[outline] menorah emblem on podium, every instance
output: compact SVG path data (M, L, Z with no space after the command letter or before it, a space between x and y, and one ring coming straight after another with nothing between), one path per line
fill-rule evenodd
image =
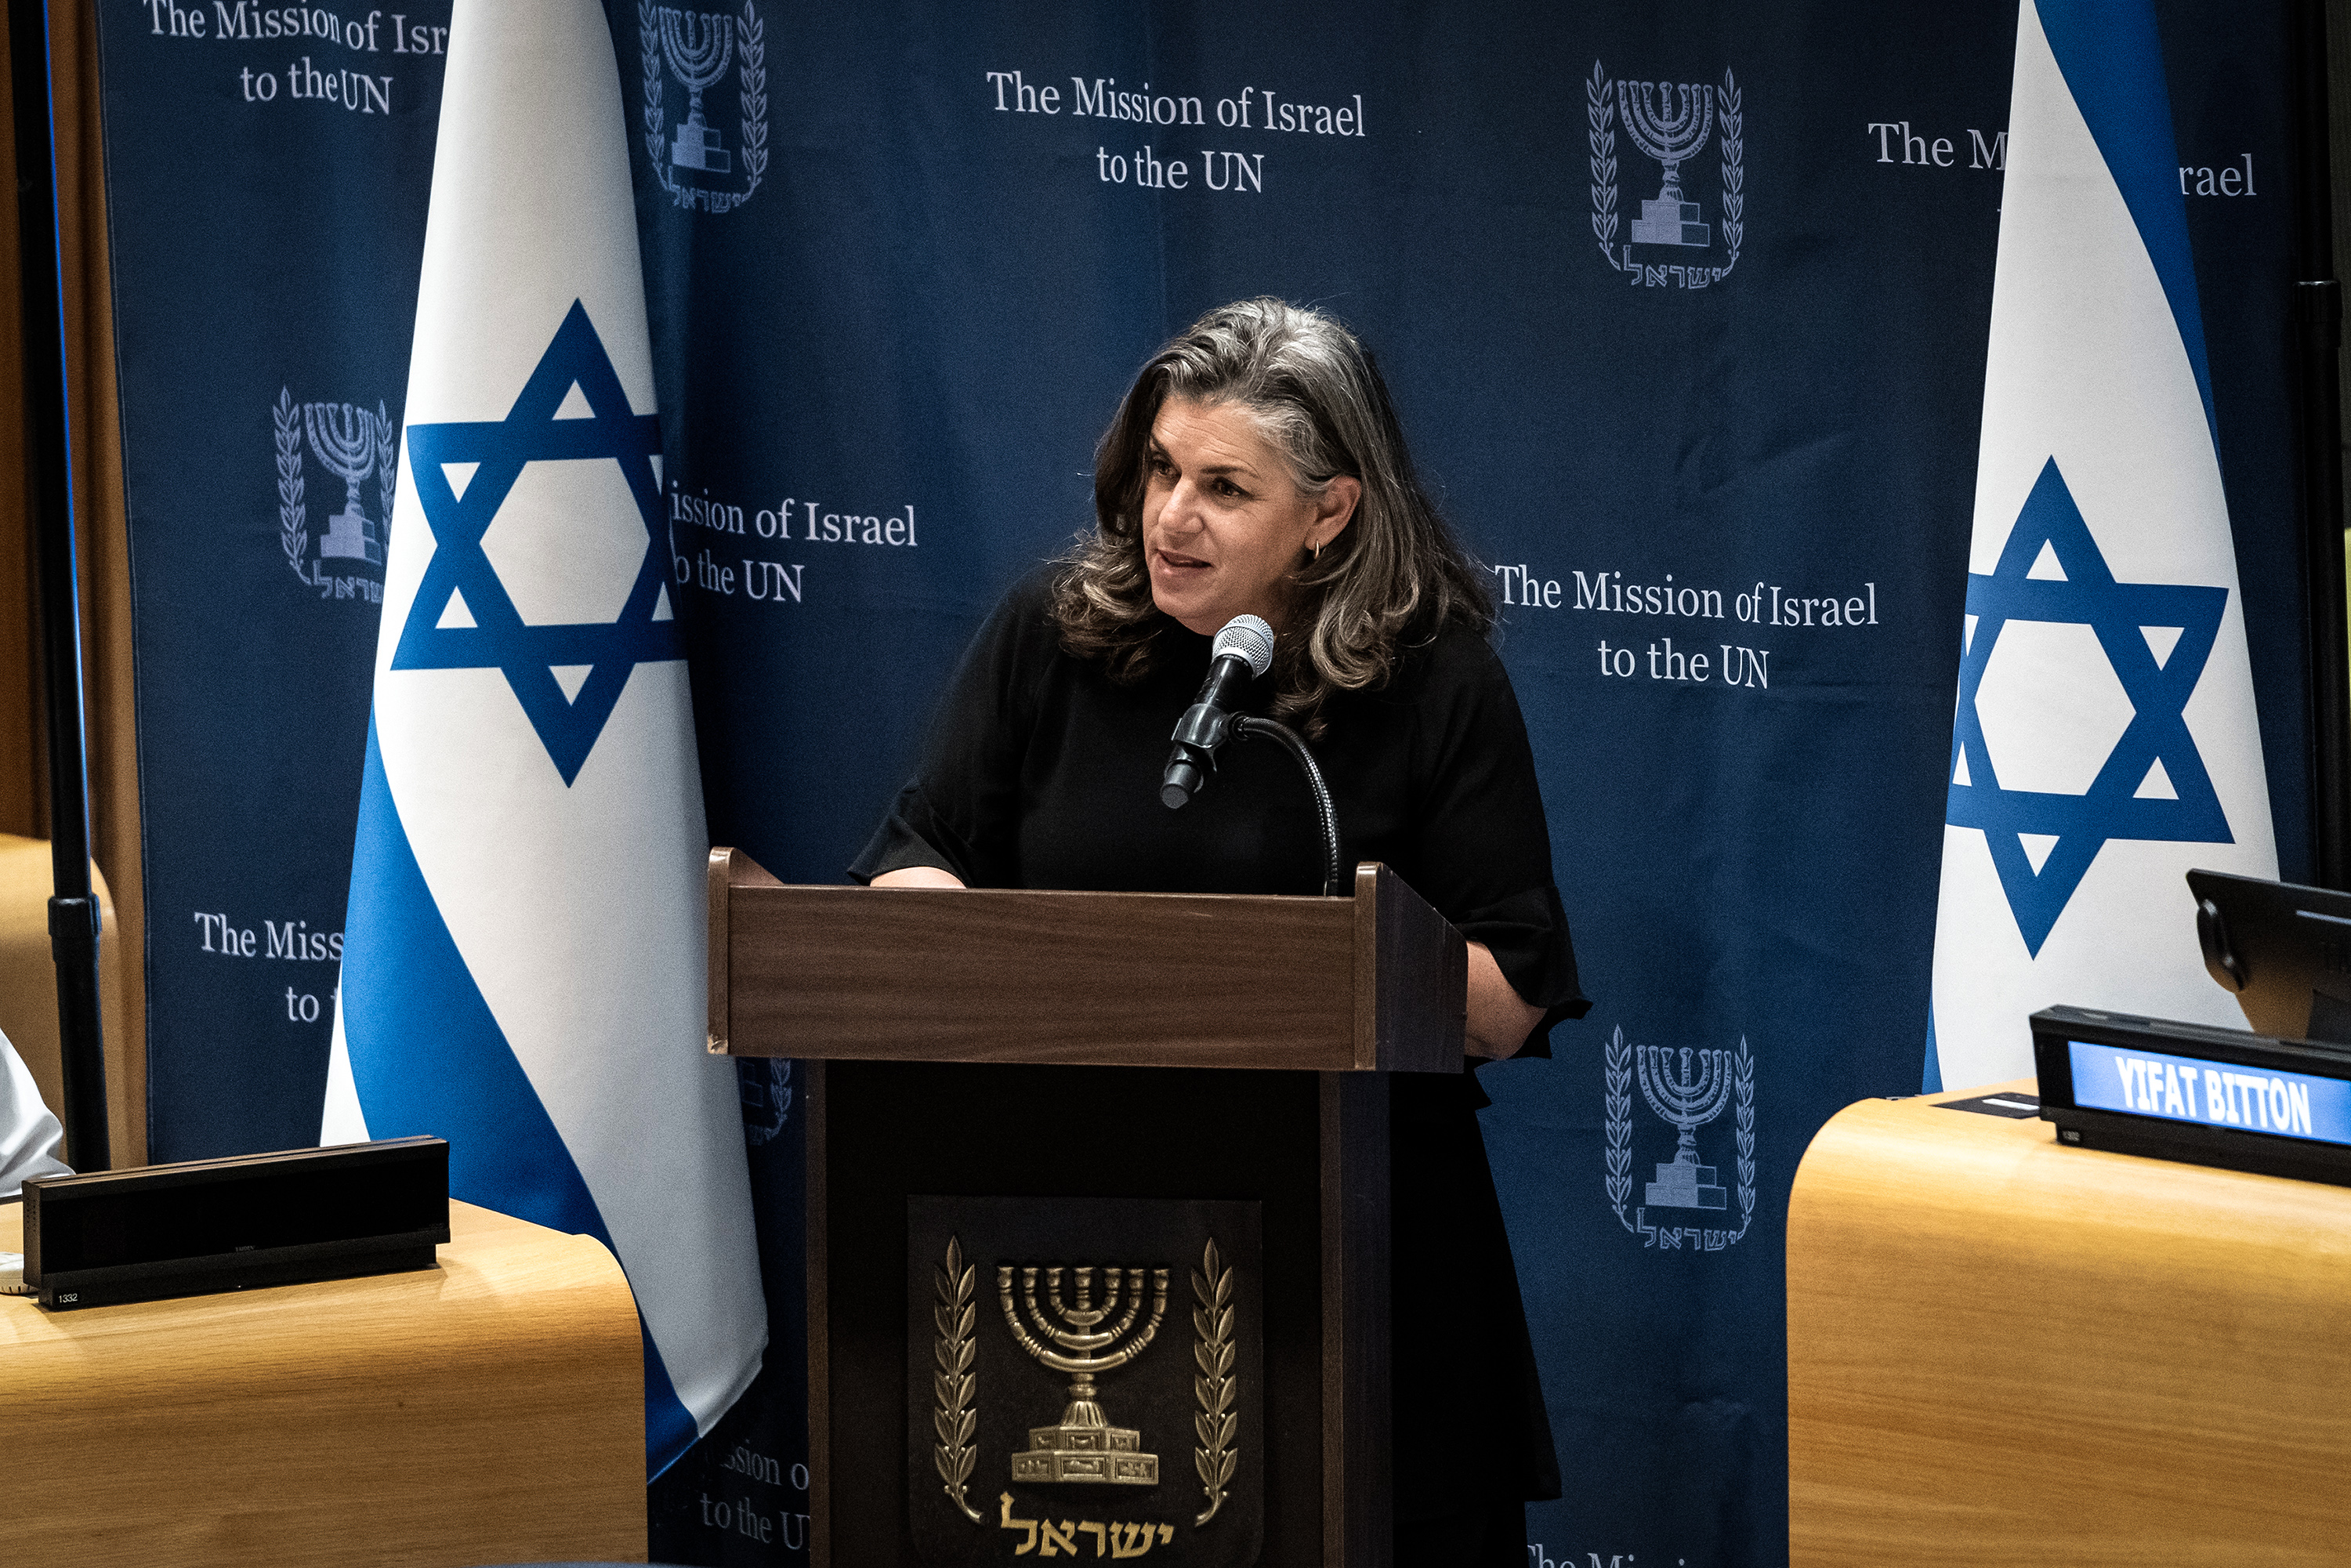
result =
M1635 243L1708 247L1709 226L1699 221L1699 204L1685 200L1679 183L1679 165L1701 152L1713 129L1714 89L1708 85L1620 81L1616 84L1622 117L1626 133L1640 150L1664 165L1664 180L1657 198L1642 202L1642 215L1629 224L1630 237Z
M1152 1342L1165 1312L1169 1270L1150 1270L1150 1314L1138 1332L1134 1326L1144 1306L1145 1269L1103 1267L1102 1304L1093 1305L1094 1267L1020 1267L1020 1303L1015 1304L1014 1265L998 1265L998 1289L1004 1317L1017 1343L1046 1368L1071 1375L1068 1403L1060 1425L1029 1428L1030 1448L1011 1455L1012 1479L1025 1483L1082 1482L1155 1486L1159 1479L1157 1455L1141 1452L1139 1430L1110 1426L1097 1398L1095 1375L1122 1367L1140 1356ZM1063 1302L1063 1274L1074 1275L1074 1305ZM1044 1274L1050 1315L1039 1306L1039 1274ZM1108 1329L1101 1326L1122 1308L1123 1312Z
M1729 1051L1680 1049L1677 1074L1672 1048L1635 1047L1639 1082L1645 1097L1657 1115L1679 1131L1675 1159L1656 1165L1657 1180L1646 1185L1646 1203L1649 1207L1719 1209L1728 1207L1726 1190L1715 1183L1716 1168L1698 1164L1694 1130L1719 1116L1727 1104L1732 1087L1732 1061Z
M702 91L725 77L734 49L732 18L722 13L699 13L664 6L660 13L660 32L663 53L671 70L689 91L688 116L678 127L671 147L671 162L675 166L720 174L731 171L731 157L723 148L721 133L705 122Z
M303 405L304 427L311 451L327 469L344 480L348 488L346 510L329 518L328 528L319 540L319 557L360 559L381 568L385 562L384 541L375 523L367 517L360 501L360 487L371 476L382 472L388 482L393 461L391 421L381 410L374 415L350 403L312 402Z

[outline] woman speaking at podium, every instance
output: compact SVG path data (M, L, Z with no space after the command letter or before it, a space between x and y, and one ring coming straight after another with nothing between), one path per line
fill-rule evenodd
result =
M1384 861L1468 939L1467 1051L1479 1059L1548 1054L1550 1024L1585 1011L1552 869L1547 829L1523 722L1506 673L1484 638L1493 616L1484 583L1416 482L1384 383L1355 338L1324 315L1264 298L1215 309L1154 355L1125 396L1097 451L1094 533L1011 590L978 633L943 701L921 768L850 871L872 884L1294 894L1322 887L1321 829L1293 761L1272 745L1226 744L1208 784L1179 812L1157 799L1172 727L1209 671L1211 637L1236 615L1255 614L1276 630L1274 660L1247 705L1304 733L1329 780L1342 835L1343 862ZM1558 1471L1511 1259L1474 1110L1487 1103L1467 1075L1398 1075L1393 1082L1395 1487L1398 1566L1524 1563L1524 1501L1560 1496Z

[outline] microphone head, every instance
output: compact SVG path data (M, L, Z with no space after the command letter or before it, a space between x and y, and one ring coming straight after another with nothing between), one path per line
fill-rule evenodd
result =
M1231 656L1239 657L1247 663L1253 676L1262 676L1270 666L1274 650L1274 632L1267 621L1251 614L1242 614L1232 619L1215 636L1212 646L1212 660Z

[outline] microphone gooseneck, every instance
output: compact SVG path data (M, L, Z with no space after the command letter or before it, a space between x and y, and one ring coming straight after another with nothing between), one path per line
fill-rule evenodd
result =
M1271 626L1254 615L1241 615L1228 622L1212 643L1210 670L1193 703L1178 720L1160 792L1162 802L1171 810L1183 808L1206 784L1217 748L1228 740L1260 736L1271 738L1290 753L1302 771L1314 801L1323 852L1323 895L1339 896L1343 885L1340 839L1334 806L1324 776L1302 738L1277 721L1229 711L1241 685L1270 669L1275 643Z
M1339 834L1334 806L1324 777L1302 738L1287 727L1276 721L1244 715L1232 725L1237 739L1259 735L1273 738L1290 753L1302 770L1314 800L1324 854L1323 896L1339 896L1342 890L1342 866Z
M1172 748L1164 774L1159 798L1170 810L1181 808L1206 785L1217 750L1234 732L1230 708L1239 687L1270 667L1274 643L1273 629L1259 617L1245 614L1234 618L1218 632L1212 644L1211 667L1192 705L1184 712L1171 737Z

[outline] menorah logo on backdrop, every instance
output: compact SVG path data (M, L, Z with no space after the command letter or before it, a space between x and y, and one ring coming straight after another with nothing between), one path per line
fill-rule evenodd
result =
M1602 255L1633 287L1704 288L1728 278L1736 266L1743 241L1743 94L1728 68L1719 84L1609 79L1597 60L1587 84L1593 230ZM1620 125L1639 160L1623 172L1637 193L1639 216L1626 219L1619 211L1616 131ZM1699 177L1709 166L1719 170L1719 183L1709 206ZM1657 180L1655 197L1646 195L1653 174Z
M678 206L720 214L746 204L762 183L768 161L764 26L751 0L746 0L739 12L692 10L639 0L638 15L643 77L644 141L657 182ZM684 92L685 115L672 126L668 114L673 83ZM732 105L726 103L732 69Z
M764 1146L780 1135L788 1123L795 1092L791 1084L792 1062L784 1058L737 1058L738 1093L747 1143L751 1147Z
M350 599L380 605L396 476L396 426L381 400L371 413L360 403L325 402L297 402L285 386L272 411L281 548L287 565L303 585L328 600ZM312 530L306 469L311 460L343 485L341 510L322 517L319 529ZM331 491L317 498L322 510L330 504Z
M1620 1027L1614 1031L1604 1054L1605 1094L1604 1187L1612 1210L1627 1231L1641 1236L1645 1249L1719 1251L1736 1244L1748 1233L1756 1202L1755 1071L1752 1053L1743 1035L1735 1051L1628 1044ZM1643 1198L1626 1214L1635 1189L1633 1086L1636 1079L1642 1097L1661 1122L1677 1134L1671 1158L1655 1164L1656 1180L1642 1184ZM1719 1166L1702 1163L1697 1133L1719 1119L1727 1108L1732 1113L1735 1183L1728 1187L1719 1181Z

